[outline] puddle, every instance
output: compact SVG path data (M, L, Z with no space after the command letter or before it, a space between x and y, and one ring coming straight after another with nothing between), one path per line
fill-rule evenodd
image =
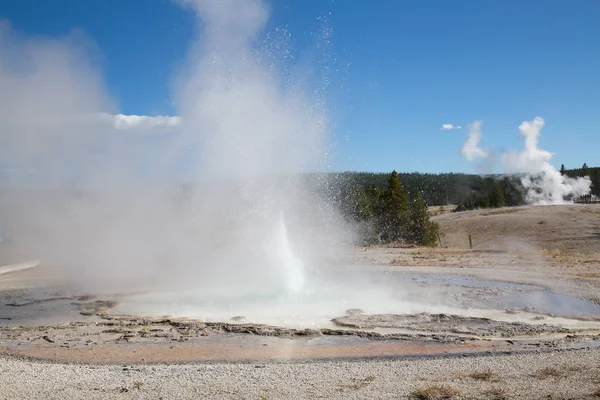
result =
M542 287L533 285L494 281L480 280L467 276L458 275L420 274L407 274L402 277L395 276L394 279L402 279L409 278L421 285L426 286L436 285L446 287L448 295L457 300L464 306L469 307L519 310L566 317L591 318L600 318L600 305L588 300L576 298L554 293Z

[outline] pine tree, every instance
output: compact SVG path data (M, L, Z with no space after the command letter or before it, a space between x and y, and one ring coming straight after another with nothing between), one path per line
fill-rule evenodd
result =
M587 163L584 163L582 167L582 176L589 176L589 169L587 165Z
M411 209L410 228L410 240L417 244L435 247L437 237L439 230L439 225L435 222L431 221L420 190L417 190Z
M400 183L399 177L395 169L391 174L388 182L388 186L383 195L379 207L379 227L382 241L387 242L401 241L405 238L406 234L409 217L409 213L408 196L406 191Z
M561 166L560 171L561 175L565 175L566 174L566 170L564 164L561 164Z
M498 208L500 207L504 207L506 206L506 202L505 198L504 191L501 184L500 183L496 183L494 190L490 193L490 206Z

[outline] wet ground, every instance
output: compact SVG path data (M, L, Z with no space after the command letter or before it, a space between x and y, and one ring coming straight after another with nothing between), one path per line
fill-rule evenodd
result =
M237 360L269 360L331 358L408 357L441 354L455 355L565 348L593 347L600 344L600 305L587 300L556 294L540 286L481 280L458 275L400 273L398 269L351 267L329 271L310 283L309 289L297 294L235 296L214 292L175 291L120 294L84 293L40 279L34 279L43 267L0 276L0 326L0 351L9 354L55 359L135 362Z

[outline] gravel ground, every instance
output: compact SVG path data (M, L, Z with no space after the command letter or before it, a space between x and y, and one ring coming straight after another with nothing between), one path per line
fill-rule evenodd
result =
M418 390L433 393L436 387L450 396L441 398L470 399L600 399L600 348L546 353L536 353L487 357L466 357L439 359L390 360L296 363L231 363L164 365L93 365L49 363L2 357L0 361L0 399L164 399L233 398L238 399L361 398L414 398Z

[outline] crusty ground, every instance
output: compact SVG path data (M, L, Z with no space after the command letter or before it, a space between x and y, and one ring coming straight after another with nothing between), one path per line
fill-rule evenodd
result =
M57 363L51 364L0 355L0 399L36 398L85 399L157 398L172 399L197 398L246 398L251 399L310 398L423 398L416 395L446 393L447 398L482 399L600 399L600 349L556 350L511 355L398 360L389 359L315 362L221 363L173 365L138 365L134 366ZM343 262L385 265L408 272L465 274L490 279L539 284L559 293L600 301L600 205L533 207L449 213L433 217L442 227L442 248L434 249L393 246L350 249ZM185 344L172 343L171 351L184 350ZM474 248L469 250L468 234L472 236ZM79 360L94 364L95 358Z

